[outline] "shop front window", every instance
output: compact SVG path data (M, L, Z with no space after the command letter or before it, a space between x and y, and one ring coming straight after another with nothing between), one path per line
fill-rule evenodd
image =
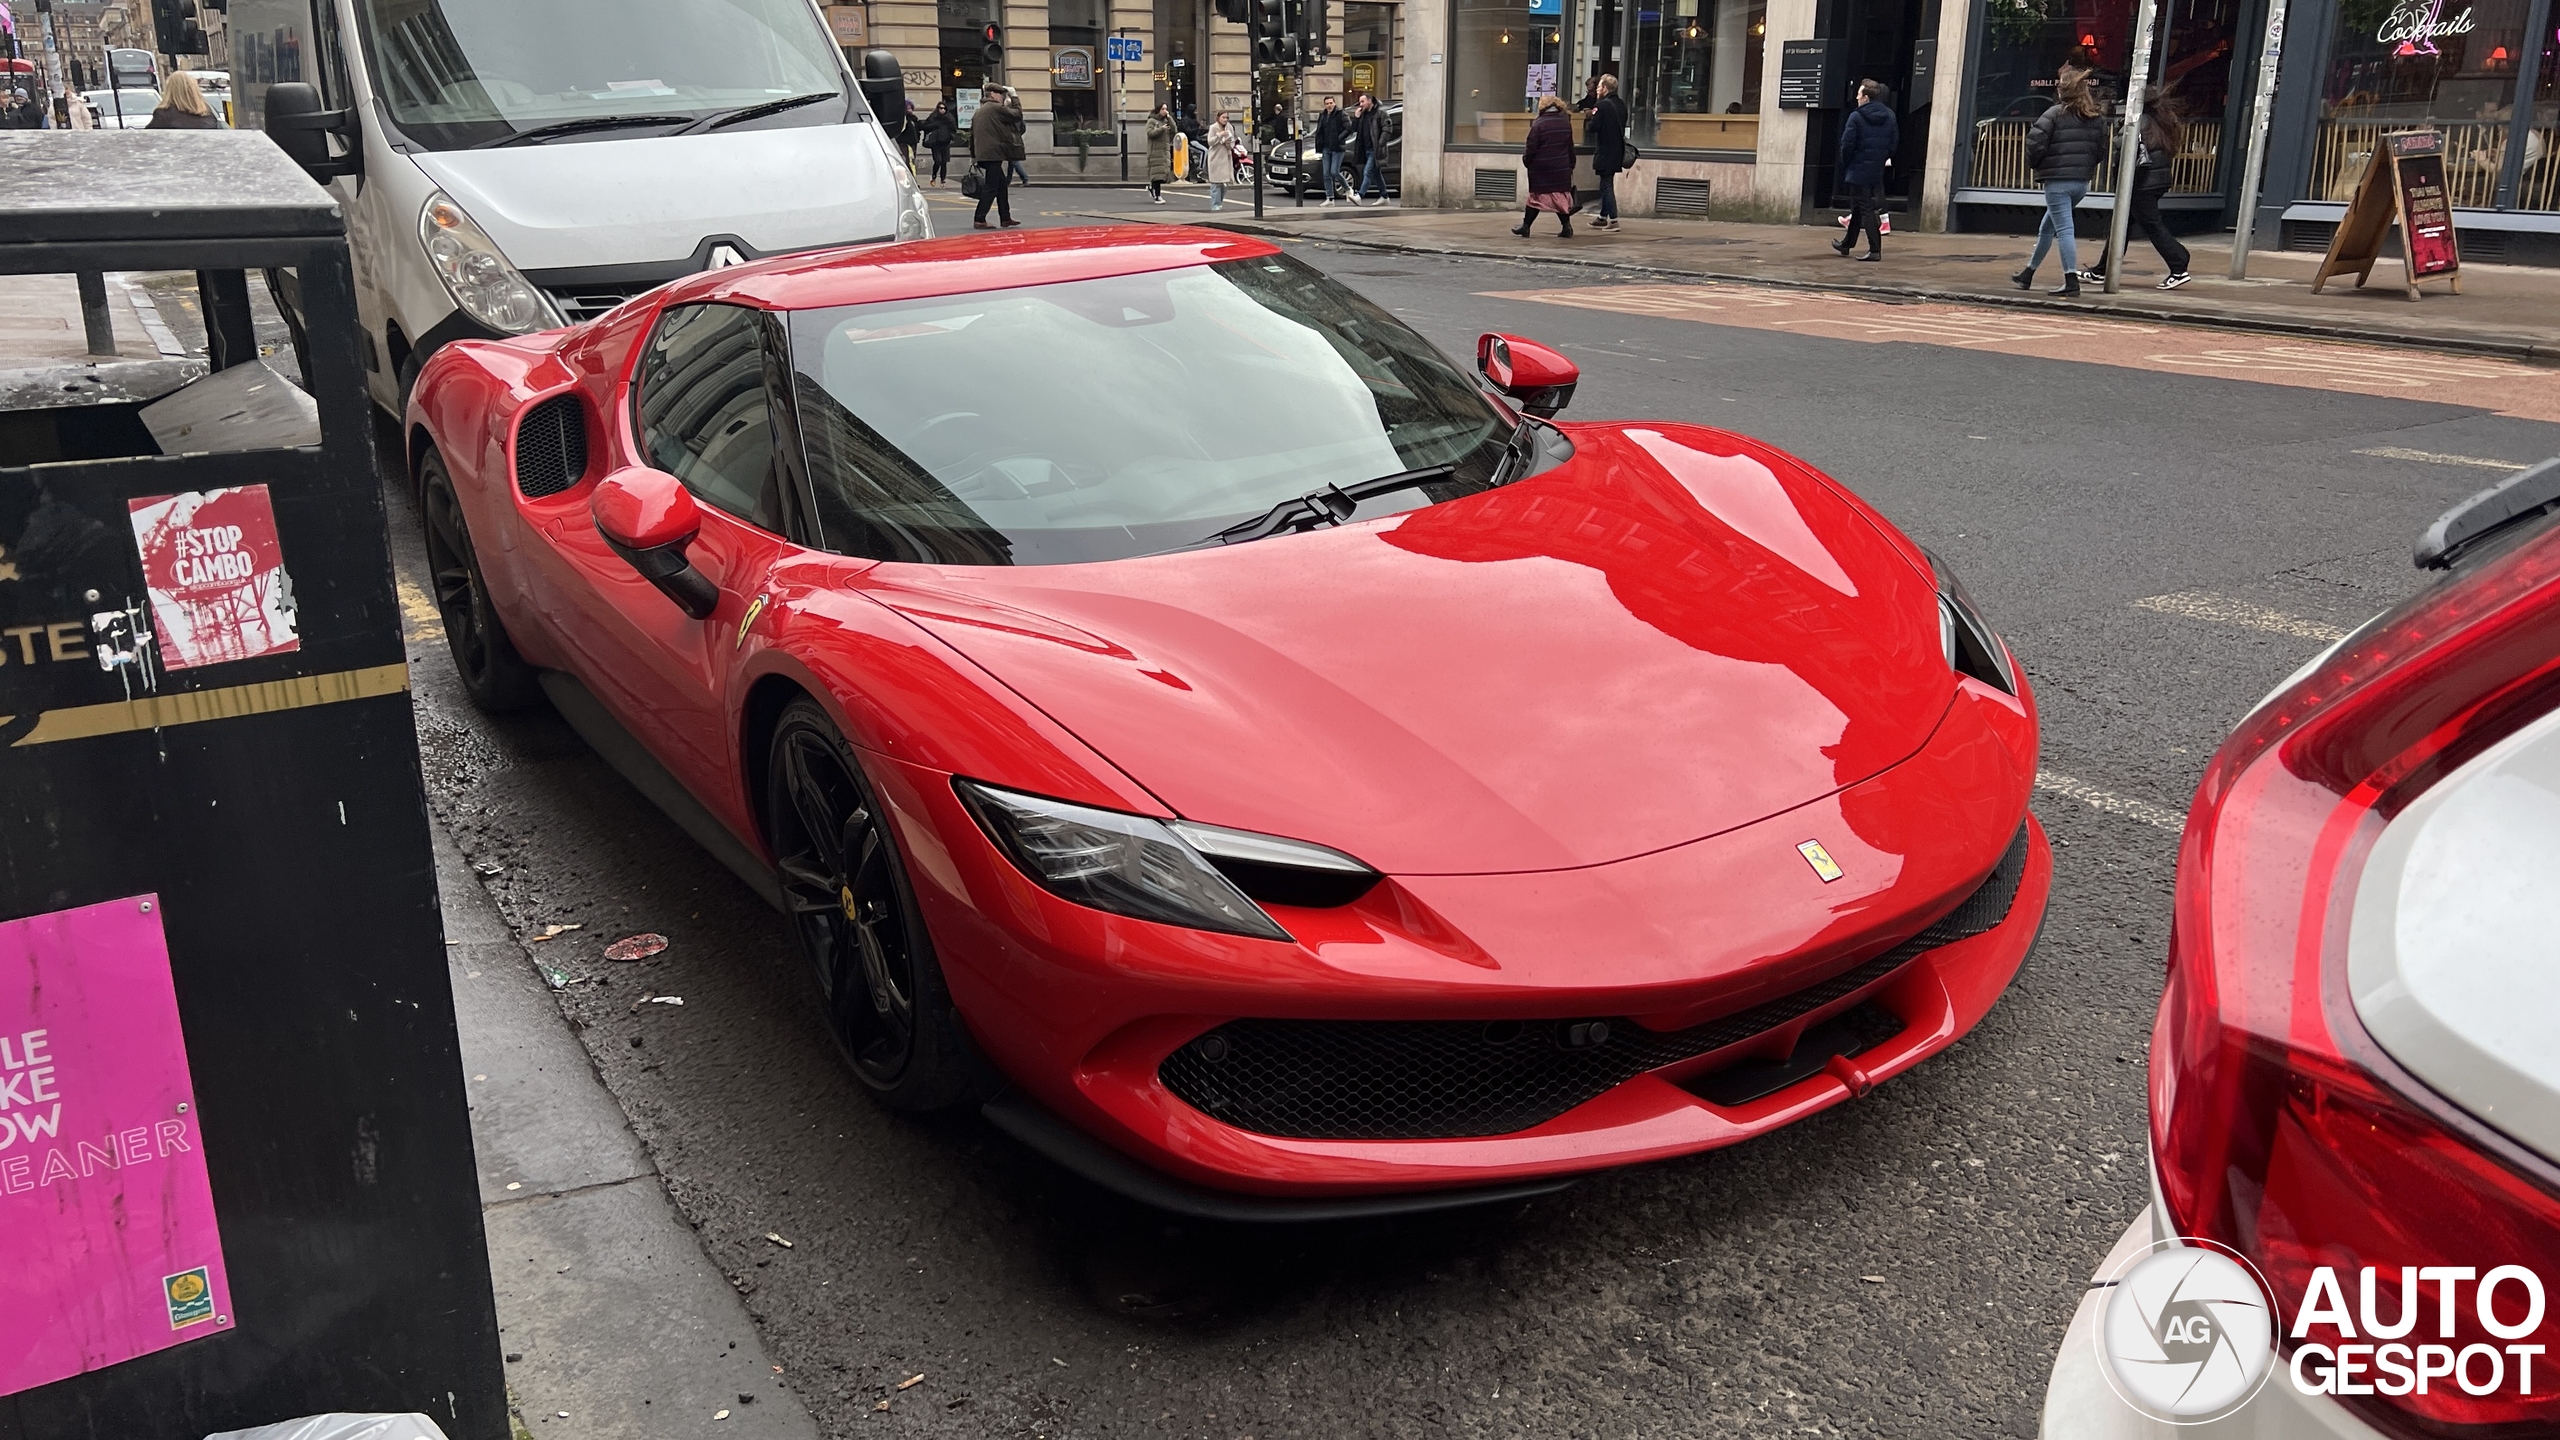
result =
M2382 136L2403 129L2434 129L2443 135L2447 189L2454 207L2493 207L2508 147L2528 0L2351 0L2341 9L2323 94L2322 116L2315 149L2311 199L2350 200Z
M2555 34L2553 22L2547 20L2541 43L2540 63L2533 87L2531 125L2525 144L2515 203L2518 209L2560 212L2560 34Z
M1986 0L1984 33L1974 98L1975 133L1968 184L1980 188L2034 189L2036 184L2025 156L2026 135L2035 120L2053 104L2058 74L2066 64L2087 69L2110 113L2120 113L2131 62L2135 13L2132 0ZM2231 99L2238 38L2238 0L2156 0L2154 70L2186 137L2173 167L2172 194L2216 193L2223 168L2223 131ZM2112 184L2113 154L2095 182L2100 189Z
M1103 0L1053 0L1049 8L1049 75L1054 147L1059 151L1076 150L1081 161L1095 148L1116 148L1118 133L1105 125L1101 97L1107 78Z
M1766 8L1765 0L1637 0L1630 123L1638 145L1662 148L1757 152Z
M1343 5L1344 27L1343 49L1346 102L1360 94L1374 94L1383 104L1399 97L1401 70L1395 55L1395 34L1398 6L1392 4L1354 3Z
M1517 145L1525 139L1538 97L1560 92L1563 55L1562 0L1457 0L1451 56L1451 144Z

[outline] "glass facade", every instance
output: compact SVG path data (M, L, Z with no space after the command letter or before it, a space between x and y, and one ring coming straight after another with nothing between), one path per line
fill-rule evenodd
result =
M1107 82L1104 0L1051 0L1049 11L1049 74L1053 143L1058 150L1116 150L1119 134L1104 122L1103 92Z
M2024 151L2028 128L2053 102L2058 73L2066 64L2088 69L2111 111L2120 110L2133 55L2134 0L1985 0L1979 68L1974 75L1974 132L1967 184L1976 188L2035 189ZM2224 183L2222 134L2235 80L2235 57L2252 47L2238 35L2239 0L2156 0L2154 70L2185 128L2186 142L2174 165L2172 194L2212 194ZM2110 185L2112 163L2096 183Z
M1766 24L1766 0L1639 0L1650 7L1635 11L1630 117L1638 144L1655 148L1756 151Z
M2382 134L2401 129L2429 128L2444 136L2446 181L2452 205L2462 208L2494 207L2507 166L2517 92L2524 65L2527 0L2346 0L2340 7L2325 74L2308 200L2345 201L2351 197ZM2548 124L2528 131L2517 200L2521 208L2554 209L2548 172Z
M1537 97L1561 91L1564 60L1564 18L1561 0L1454 0L1451 53L1451 143L1515 146L1525 140Z
M1401 95L1402 67L1397 47L1397 22L1400 6L1376 3L1348 3L1342 7L1344 35L1342 44L1345 100L1360 94L1374 94L1383 104Z

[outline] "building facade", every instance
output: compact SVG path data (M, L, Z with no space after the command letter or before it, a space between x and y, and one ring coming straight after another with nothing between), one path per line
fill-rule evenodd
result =
M1223 110L1241 121L1258 109L1267 116L1313 113L1325 95L1369 92L1389 101L1401 96L1405 71L1403 3L1335 3L1330 7L1329 56L1301 71L1267 74L1257 106L1246 31L1217 17L1209 0L1048 0L1044 5L1002 0L875 0L868 6L829 6L839 41L849 49L885 48L898 56L910 99L920 116L945 103L965 123L990 79L1019 90L1025 110L1027 168L1035 177L1117 179L1124 136L1130 146L1132 176L1143 180L1146 149L1144 121L1158 103L1168 104L1179 119L1207 125ZM1113 41L1134 42L1142 57L1134 62L1112 59ZM988 59L985 26L998 25L999 57Z
M1445 206L1514 204L1520 192L1519 144L1541 96L1580 99L1599 74L1617 76L1643 160L1618 186L1624 213L1827 223L1837 214L1832 158L1855 81L1877 79L1891 89L1903 136L1886 181L1892 210L1918 227L2013 232L2032 228L2044 205L2025 160L2025 138L2066 64L2087 67L2111 104L2120 105L2134 61L2135 0L1412 0L1407 50L1406 201ZM2289 9L2260 210L2259 244L2322 249L2380 134L2420 126L2443 133L2459 228L2472 258L2560 264L2560 44L2552 0L2295 0ZM2166 209L2180 229L2228 228L2238 217L2246 122L2267 21L2267 0L2153 0L2155 43L2149 75L2173 100L2184 136Z

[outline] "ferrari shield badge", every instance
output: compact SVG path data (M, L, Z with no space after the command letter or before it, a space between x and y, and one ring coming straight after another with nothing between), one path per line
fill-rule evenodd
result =
M1819 840L1809 840L1798 845L1797 850L1823 882L1828 883L1842 878L1844 872Z

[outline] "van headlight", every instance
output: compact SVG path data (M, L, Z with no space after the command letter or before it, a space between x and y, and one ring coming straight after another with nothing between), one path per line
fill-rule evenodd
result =
M419 219L420 241L432 265L456 305L473 320L503 334L523 334L564 324L549 302L505 257L469 216L441 191L429 195Z
M896 234L899 241L930 239L934 235L928 203L922 189L901 159L891 162L898 189L899 210Z

